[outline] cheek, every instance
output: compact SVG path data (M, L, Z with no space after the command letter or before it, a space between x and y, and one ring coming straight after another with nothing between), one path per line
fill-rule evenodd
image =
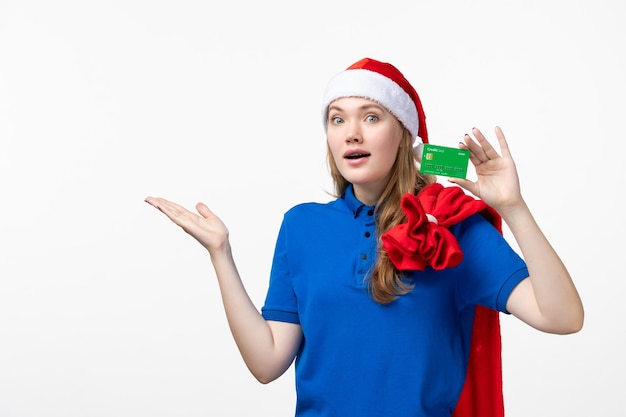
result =
M327 135L327 142L328 148L335 161L337 161L337 158L341 156L340 155L339 156L341 144L339 140L331 135Z
M383 161L387 164L395 162L397 156L399 152L399 143L392 142L392 143L386 141L386 145L380 146L378 149L378 153Z

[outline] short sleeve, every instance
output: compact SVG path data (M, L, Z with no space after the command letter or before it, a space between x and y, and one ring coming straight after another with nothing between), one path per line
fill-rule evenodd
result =
M300 323L297 306L297 301L292 282L292 275L290 272L288 254L288 231L287 222L283 219L276 243L272 265L268 289L264 305L261 310L263 317L267 320L286 322L297 324Z
M506 313L506 303L513 289L524 279L529 276L525 261L521 257L509 244L499 231L480 214L476 214L450 229L456 235L464 255L457 274L459 299L462 305L482 305Z

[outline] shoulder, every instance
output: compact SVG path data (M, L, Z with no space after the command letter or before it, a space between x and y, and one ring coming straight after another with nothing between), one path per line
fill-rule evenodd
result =
M476 213L450 227L450 231L458 238L467 235L479 235L484 233L489 234L494 233L501 236L501 234L494 225L481 214L480 213Z
M281 228L284 233L290 232L291 236L297 235L301 235L309 238L314 235L334 233L353 222L348 221L352 215L342 200L339 199L325 203L313 202L300 203L290 208L284 215Z
M500 250L509 248L509 244L500 231L486 218L481 213L476 213L456 224L450 227L450 231L455 237L460 246L465 253L472 253L474 257L477 250L483 254L495 253Z
M488 220L480 214L475 214L471 216L450 228L450 230L454 235L464 255L461 266L472 271L478 270L482 272L478 275L486 273L481 269L487 267L490 269L497 270L499 266L514 265L516 268L522 266L523 262L522 258L510 244L499 230Z
M286 211L284 215L285 219L295 220L303 217L325 215L330 215L334 212L341 211L345 204L339 199L323 203L321 202L306 202L295 205Z

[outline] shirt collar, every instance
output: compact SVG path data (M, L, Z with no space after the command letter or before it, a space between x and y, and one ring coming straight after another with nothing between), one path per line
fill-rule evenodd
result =
M376 205L368 206L357 199L354 193L353 184L348 184L345 192L343 198L347 207L353 214L355 218L364 210L374 210L375 206Z

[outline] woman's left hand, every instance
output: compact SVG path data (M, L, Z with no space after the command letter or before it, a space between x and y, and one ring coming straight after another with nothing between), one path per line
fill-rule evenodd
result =
M479 129L473 127L472 132L476 139L473 139L468 133L464 137L464 142L459 142L459 148L470 150L470 160L474 166L477 176L476 181L450 177L449 182L455 183L473 194L498 211L523 203L516 166L512 158L504 135L500 127L496 127L495 132L502 154L500 155L482 133Z

